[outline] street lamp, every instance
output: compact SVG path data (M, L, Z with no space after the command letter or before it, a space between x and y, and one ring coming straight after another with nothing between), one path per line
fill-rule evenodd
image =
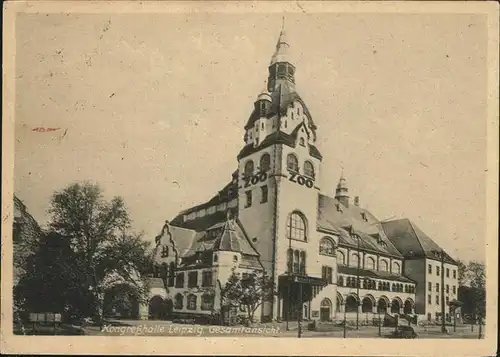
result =
M341 302L341 306L343 306L343 313L344 311L343 318L343 336L345 339L346 335L346 303L347 302L343 301Z

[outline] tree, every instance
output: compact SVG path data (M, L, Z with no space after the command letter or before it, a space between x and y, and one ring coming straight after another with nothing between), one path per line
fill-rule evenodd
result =
M82 316L88 313L87 309L91 297L83 287L85 282L85 276L81 274L81 266L67 239L54 232L51 232L41 238L38 249L26 259L26 272L14 288L14 297L19 303L22 312L45 312L64 313L66 318L71 317Z
M245 308L249 322L253 322L255 313L260 306L266 301L270 301L274 298L275 292L274 282L264 273L258 272L254 272L247 274L241 278L233 272L222 290L223 302L226 306L238 306L243 305Z
M478 322L481 324L483 320L486 316L486 299L485 276L485 268L484 264L475 261L471 261L467 266L467 276L470 283L470 287L474 290L473 297L473 301L475 313L478 319Z
M105 278L116 273L126 282L137 288L139 297L144 300L147 288L140 276L151 268L152 258L148 243L142 240L141 236L130 231L130 220L123 198L115 197L109 201L105 200L99 185L87 182L73 184L66 188L53 194L49 211L51 215L50 227L55 231L68 238L75 253L82 266L83 272L87 279L86 285L88 290L92 292L94 299L94 317L99 321L102 317L102 306L104 292L114 280Z
M466 264L462 261L461 260L457 260L458 278L458 285L461 286L465 285L466 282L467 268Z
M464 271L463 270L462 284L458 290L458 299L462 304L462 312L464 316L468 316L473 322L477 322L481 324L486 316L486 301L485 278L485 268L483 263L472 261L466 265L462 262ZM459 267L459 273L461 268Z

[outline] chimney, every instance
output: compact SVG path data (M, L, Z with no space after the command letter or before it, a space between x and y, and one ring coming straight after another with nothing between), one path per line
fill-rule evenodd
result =
M354 204L355 206L359 206L359 196L355 196L354 200Z

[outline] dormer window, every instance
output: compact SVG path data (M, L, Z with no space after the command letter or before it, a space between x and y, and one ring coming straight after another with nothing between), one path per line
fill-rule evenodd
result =
M260 105L261 116L264 116L266 111L266 107L265 102L261 102Z
M250 160L245 164L244 173L246 177L248 177L252 176L254 172L254 164L252 160Z
M363 220L367 222L368 220L365 212L361 212L361 217Z
M299 143L301 146L305 146L305 139L301 137L299 141Z
M296 156L294 154L290 153L287 157L287 169L290 171L298 172L299 171L298 166L298 160Z
M309 161L305 161L304 166L304 175L308 176L312 178L316 177L315 176L314 165Z
M266 153L264 154L263 154L260 160L260 171L265 172L267 172L270 168L270 155Z

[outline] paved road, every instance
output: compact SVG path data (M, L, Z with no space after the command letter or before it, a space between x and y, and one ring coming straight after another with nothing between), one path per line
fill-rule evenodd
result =
M92 335L133 336L131 335L150 336L217 336L221 337L225 336L234 337L238 336L251 337L286 337L297 338L297 333L296 325L290 325L291 330L287 331L284 324L269 324L263 325L253 328L247 328L239 326L233 327L226 327L207 325L197 325L177 324L167 321L120 321L114 320L106 323L101 329L97 327L85 328L86 334ZM418 334L418 338L445 339L478 339L478 331L476 327L472 333L470 326L458 327L455 333L451 327L449 334L445 335L441 334L439 326L424 328L415 328ZM346 334L346 338L379 338L377 327L367 326L369 327L362 327L358 330L352 329L348 330ZM307 338L317 338L322 337L339 338L343 338L343 328L337 328L333 331L321 332L303 330L302 337ZM394 328L384 328L382 330L382 338L386 338Z

